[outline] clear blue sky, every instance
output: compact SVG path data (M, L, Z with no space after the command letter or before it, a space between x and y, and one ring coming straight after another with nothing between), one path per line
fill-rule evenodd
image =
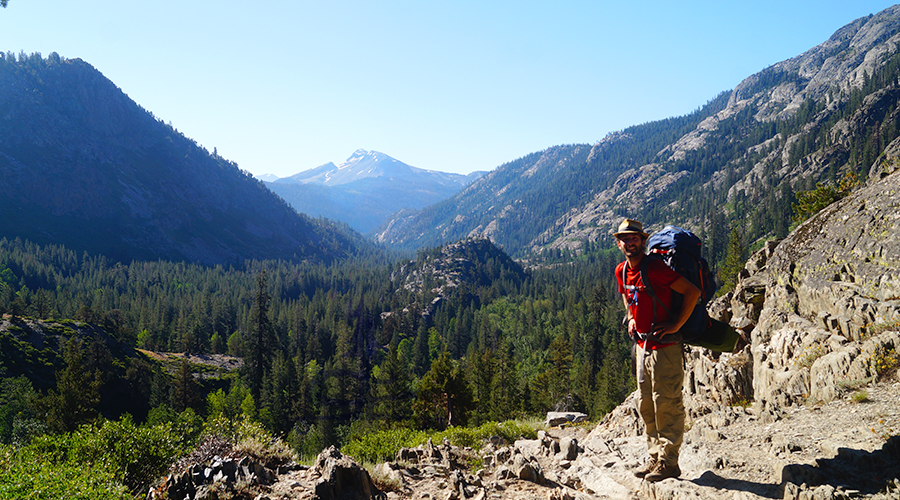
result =
M136 101L189 137L256 174L290 175L331 161L341 163L357 149L377 150L419 168L463 173L489 169L552 145L596 142L609 133L633 125L689 113L753 73L818 45L847 23L892 5L886 1L863 0L661 1L576 1L568 2L496 1L305 1L158 0L150 3L127 0L10 0L7 9L0 9L0 50L85 59Z

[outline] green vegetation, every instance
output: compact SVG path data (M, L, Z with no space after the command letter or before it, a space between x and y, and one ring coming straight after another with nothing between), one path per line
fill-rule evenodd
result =
M891 321L875 323L867 327L863 340L876 336L888 331L900 331L900 321L895 320Z
M820 344L814 344L812 345L806 346L801 354L797 356L793 362L798 369L807 368L807 369L811 368L814 362L829 352L826 347Z
M821 182L817 184L815 189L807 191L801 191L796 194L797 199L797 203L792 204L793 214L792 220L795 227L833 202L845 197L859 184L856 174L853 172L847 172L841 180L837 187L830 185L823 185Z
M873 354L871 358L872 366L876 374L876 379L879 380L896 376L898 368L900 368L900 354L893 347L879 346Z
M364 461L393 456L400 446L415 446L431 439L473 447L490 435L507 440L534 435L533 427L506 420L542 415L551 408L584 411L597 420L620 403L634 387L628 361L629 346L619 326L622 312L611 269L619 258L613 250L598 250L568 265L526 270L485 239L420 251L415 259L396 262L354 261L333 265L293 264L280 261L249 262L240 269L163 262L133 262L127 266L61 248L0 239L0 263L5 286L0 292L1 331L0 441L8 461L39 457L13 470L35 478L55 470L75 495L110 497L140 493L176 458L189 452L203 433L221 436L244 454L311 458L331 444ZM232 372L194 364L166 352L241 357L243 367ZM9 479L16 492L38 487ZM78 475L79 467L90 467L98 474Z
M147 487L165 471L175 458L186 452L194 440L190 426L167 423L154 426L137 426L129 417L116 421L107 421L84 426L73 432L37 436L29 444L19 447L0 445L0 498L85 498L130 498L146 491Z
M739 274L744 267L746 260L746 253L740 232L736 229L732 229L729 238L725 260L719 270L719 275L722 285L717 291L717 295L723 295L734 290L739 278Z
M348 444L342 448L343 452L361 462L375 463L394 460L400 448L411 448L426 444L430 440L436 444L442 444L445 438L454 446L480 448L488 439L498 438L510 444L517 439L536 439L535 425L517 421L505 421L503 422L487 422L477 427L452 427L440 432L428 432L404 427L352 435Z

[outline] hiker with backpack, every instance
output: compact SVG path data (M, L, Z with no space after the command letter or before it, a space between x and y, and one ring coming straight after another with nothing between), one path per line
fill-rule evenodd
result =
M650 460L634 472L635 476L653 482L680 475L678 456L684 433L685 415L682 393L683 379L682 328L689 319L701 295L701 290L688 279L671 268L660 258L646 255L645 248L649 237L638 220L624 219L613 235L626 260L616 267L618 287L626 309L625 325L636 349L636 373L639 389L638 408L646 427L646 436Z

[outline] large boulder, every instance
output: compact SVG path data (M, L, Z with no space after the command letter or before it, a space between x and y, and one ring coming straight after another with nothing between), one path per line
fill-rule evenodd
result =
M313 469L321 476L314 486L316 498L320 500L369 500L375 498L382 498L383 494L376 487L367 470L351 459L345 456L333 445L318 455Z

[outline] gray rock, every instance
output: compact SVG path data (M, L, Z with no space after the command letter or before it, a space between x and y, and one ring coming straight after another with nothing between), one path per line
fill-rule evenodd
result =
M495 480L505 480L517 477L510 469L510 468L504 465L502 465L496 468L495 475Z
M571 461L576 459L579 451L578 443L576 438L567 436L560 439L559 444L560 451L558 453L561 460L567 460Z
M342 455L333 445L332 446L325 450L317 457L314 467L321 477L314 486L316 496L322 500L367 500L381 496L381 493L375 486L366 470L348 457Z
M514 458L509 470L519 479L532 482L539 484L543 483L543 475L541 467L535 462L527 460L523 455L517 454Z
M554 427L569 423L578 423L586 421L588 417L586 414L578 412L547 412L546 419L547 426Z

